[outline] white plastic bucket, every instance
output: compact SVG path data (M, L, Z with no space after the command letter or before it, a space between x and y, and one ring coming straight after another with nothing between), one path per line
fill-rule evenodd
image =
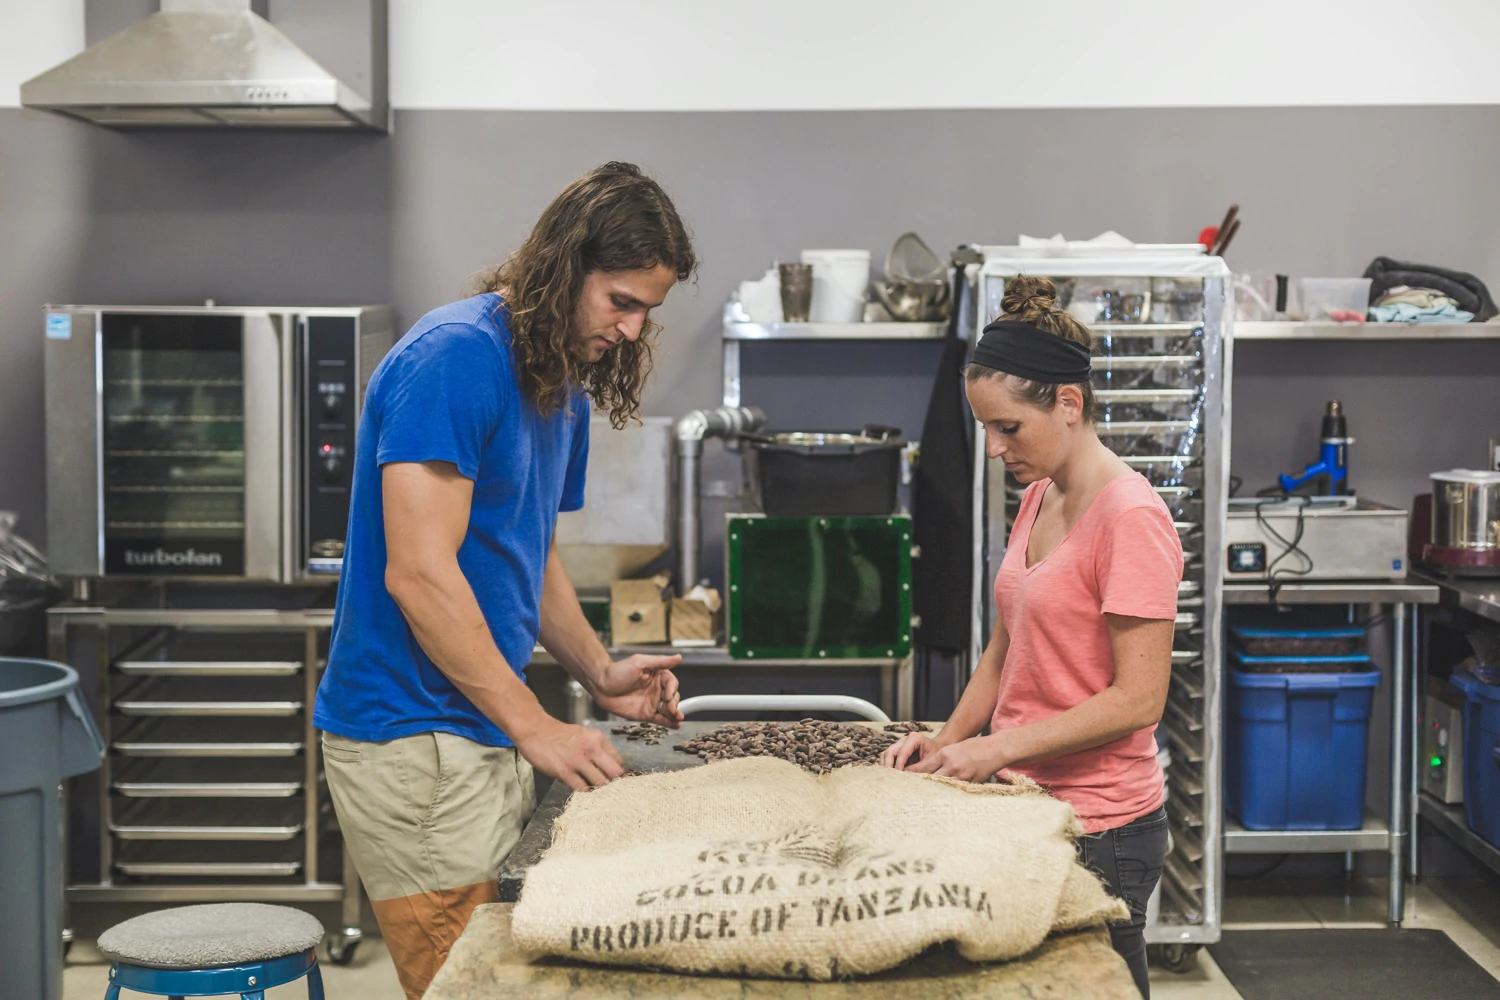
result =
M813 266L813 289L809 321L827 323L853 323L862 321L866 289L870 276L870 254L868 250L848 249L804 250L801 254L801 262Z

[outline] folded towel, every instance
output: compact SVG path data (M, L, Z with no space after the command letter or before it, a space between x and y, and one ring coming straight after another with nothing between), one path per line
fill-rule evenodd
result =
M1371 306L1368 313L1374 322L1423 323L1460 323L1472 321L1474 314L1457 308L1451 304L1429 307L1421 307L1408 302L1397 302L1392 304Z
M1371 304L1381 306L1405 303L1421 309L1439 308L1450 305L1457 309L1458 304L1454 299L1436 290L1401 285L1392 288Z

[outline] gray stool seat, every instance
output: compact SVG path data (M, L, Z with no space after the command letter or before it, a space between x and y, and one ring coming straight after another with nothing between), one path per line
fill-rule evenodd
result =
M325 935L320 921L295 908L258 903L218 903L171 908L144 914L119 923L99 936L96 947L110 960L141 966L168 969L202 969L270 960L300 953L314 947Z

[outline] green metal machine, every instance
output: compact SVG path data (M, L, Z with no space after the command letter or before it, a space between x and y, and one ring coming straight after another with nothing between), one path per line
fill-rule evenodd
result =
M796 658L901 658L910 654L912 631L912 528L910 515L768 517L756 514L730 514L727 519L727 632L730 657L749 659Z

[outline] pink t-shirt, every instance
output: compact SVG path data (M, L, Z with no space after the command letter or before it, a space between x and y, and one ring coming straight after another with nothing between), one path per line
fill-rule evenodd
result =
M1115 671L1105 613L1153 619L1175 619L1178 586L1183 574L1183 550L1169 511L1144 477L1129 471L1110 481L1054 551L1028 570L1026 563L1031 530L1050 480L1040 480L1026 489L995 584L996 602L1010 641L1002 672L992 732L1045 719L1079 704L1111 685ZM1156 761L1154 725L1092 749L1011 768L1029 776L1072 805L1088 833L1114 829L1156 810L1164 801L1164 777Z

